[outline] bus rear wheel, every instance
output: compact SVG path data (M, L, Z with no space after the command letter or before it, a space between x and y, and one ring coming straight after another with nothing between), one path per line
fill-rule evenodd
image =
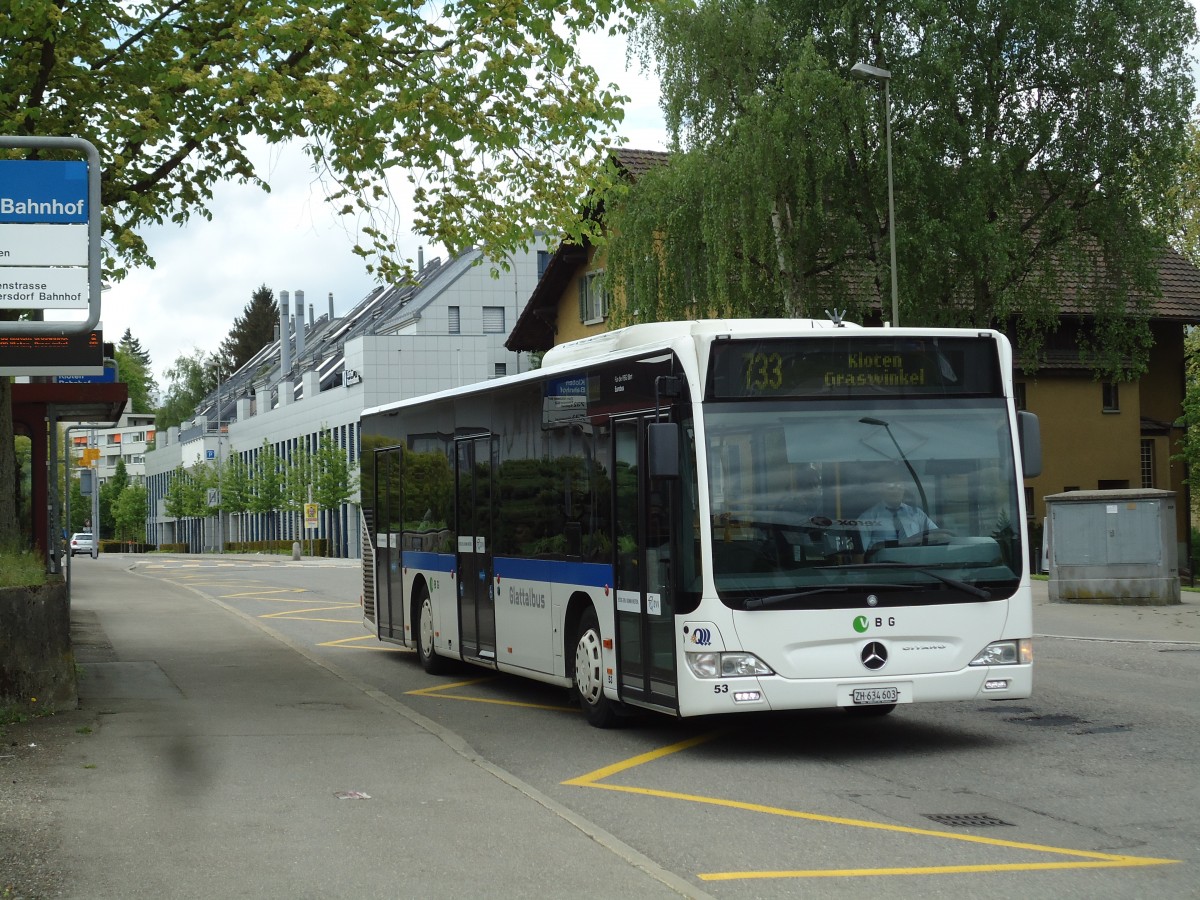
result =
M603 690L603 666L602 643L597 617L594 609L589 609L584 615L580 623L575 656L575 689L582 709L589 723L594 727L603 728L613 727L618 717L616 705L605 696Z
M417 652L419 660L423 668L427 673L435 675L444 674L450 669L450 662L443 657L437 655L434 649L434 633L432 603L427 590L422 592L419 603Z

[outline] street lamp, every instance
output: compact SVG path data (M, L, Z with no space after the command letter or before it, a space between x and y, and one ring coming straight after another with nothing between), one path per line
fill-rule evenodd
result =
M888 196L888 222L890 245L890 261L892 316L892 326L899 326L895 226L890 125L890 95L889 86L892 73L888 70L863 63L856 63L850 71L852 77L863 79L877 79L882 81L884 86L885 114L885 132Z

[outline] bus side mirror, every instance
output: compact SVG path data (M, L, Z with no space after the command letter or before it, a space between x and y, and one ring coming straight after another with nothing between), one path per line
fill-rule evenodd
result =
M670 422L652 423L647 425L647 447L649 474L651 478L673 479L680 477L679 454L679 424Z
M1023 475L1026 479L1039 476L1042 471L1042 455L1040 435L1040 423L1036 415L1027 411L1017 411L1018 434L1023 467Z

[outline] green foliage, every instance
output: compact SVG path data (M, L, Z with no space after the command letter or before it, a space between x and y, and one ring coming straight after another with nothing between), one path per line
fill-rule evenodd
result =
M607 268L617 322L714 315L822 316L824 309L847 308L856 319L890 302L889 226L882 85L850 80L850 67L861 61L889 70L900 316L901 324L1018 327L1022 350L1036 358L1046 332L1057 324L1064 298L1081 300L1094 316L1080 352L1096 371L1123 381L1143 370L1150 341L1145 312L1157 289L1157 263L1174 216L1178 173L1189 146L1185 129L1194 92L1189 50L1196 37L1195 13L1181 0L1142 0L1098 6L1071 0L961 5L946 0L905 0L884 6L841 0L669 0L656 6L638 40L643 59L654 60L663 83L665 117L678 148L669 165L607 195L605 209L611 236Z
M248 505L250 512L259 513L274 512L285 508L287 497L287 480L285 463L265 438L262 447L250 467L251 498Z
M118 379L127 385L132 411L136 413L153 413L157 389L147 365L139 358L118 347L115 353L115 359L117 366Z
M209 512L207 501L207 489L210 485L211 475L209 468L205 466L196 467L188 471L181 465L176 467L164 495L164 507L168 516L177 519L208 516Z
M265 346L274 340L274 327L279 323L279 310L272 289L263 283L252 295L241 316L235 319L229 334L220 346L226 372L235 372Z
M239 514L249 511L252 491L251 474L249 467L240 455L234 454L225 460L222 468L220 488L221 510L226 513Z
M46 579L44 559L37 553L13 544L0 547L0 587L37 586L44 584Z
M78 135L98 145L104 169L102 200L107 277L121 277L128 267L152 262L141 233L148 225L208 216L214 186L230 179L267 188L267 174L256 170L247 146L252 135L271 144L302 141L334 209L364 224L359 252L386 278L406 266L396 255L397 210L389 205L389 176L407 177L417 189L412 215L417 229L453 252L479 242L499 254L529 242L533 225L577 230L575 204L622 115L618 97L577 59L577 38L587 30L625 28L626 4L582 0L454 0L431 11L408 0L297 2L261 0L232 4L218 0L126 2L98 0L65 8L57 0L27 0L8 9L0 22L0 134Z
M1177 174L1173 198L1179 213L1179 217L1165 224L1164 229L1171 233L1171 243L1178 251L1195 265L1200 266L1200 124L1193 120L1187 127L1187 155Z
M114 521L116 537L121 541L141 540L145 533L147 513L147 492L142 484L133 484L126 487L118 496L113 504L112 516Z
M332 431L327 428L321 431L317 450L312 459L312 483L313 487L312 500L323 509L334 509L353 498L358 489L357 476L355 471L350 465L345 451L335 443Z
M216 368L204 352L195 347L190 355L181 354L166 372L168 384L162 405L156 412L156 430L165 430L192 418L200 401L217 386Z
M156 404L158 389L151 371L151 358L132 334L131 330L127 328L116 348L115 359L117 363L119 380L127 384L133 413L149 413L153 411Z
M1194 513L1200 510L1200 329L1190 328L1185 337L1185 374L1186 384L1181 423L1185 428L1179 443L1180 451L1175 458L1185 463L1187 483L1190 489Z

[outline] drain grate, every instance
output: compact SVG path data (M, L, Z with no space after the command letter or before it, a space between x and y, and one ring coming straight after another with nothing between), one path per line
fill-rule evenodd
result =
M970 828L977 827L986 827L1005 826L1014 827L1012 823L1007 822L987 814L925 814L926 818L945 826Z

